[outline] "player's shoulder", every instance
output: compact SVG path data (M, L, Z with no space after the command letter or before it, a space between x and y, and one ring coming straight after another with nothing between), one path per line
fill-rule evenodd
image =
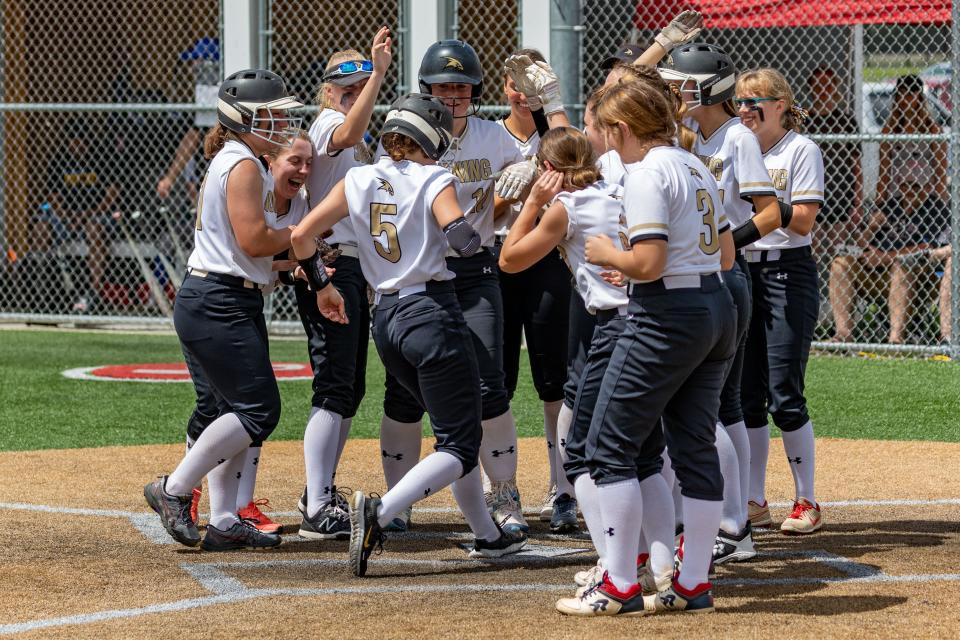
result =
M345 115L334 109L329 108L325 108L318 112L310 127L310 131L319 131L327 128L333 125L339 125L345 121Z

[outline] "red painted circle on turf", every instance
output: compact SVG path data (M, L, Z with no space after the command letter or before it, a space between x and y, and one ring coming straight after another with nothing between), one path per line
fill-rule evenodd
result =
M139 364L107 365L90 369L86 375L101 379L128 380L188 381L190 377L185 363L144 363ZM313 374L310 365L299 363L273 362L273 368L277 379L294 378L311 378Z

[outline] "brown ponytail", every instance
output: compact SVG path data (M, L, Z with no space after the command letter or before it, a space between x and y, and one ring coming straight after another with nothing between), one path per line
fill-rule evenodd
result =
M203 145L204 155L206 159L210 160L220 151L228 140L239 140L237 134L225 128L219 122L206 134Z
M614 69L620 73L619 82L626 82L635 81L644 82L660 89L673 109L673 117L676 128L676 137L681 147L688 151L692 151L696 140L695 132L682 123L687 111L687 107L679 87L671 83L666 83L653 66L635 66L622 63L618 63Z
M596 182L603 177L596 165L596 156L586 136L580 130L570 127L560 127L549 130L542 136L537 157L539 164L549 162L553 169L564 174L564 188L580 189Z

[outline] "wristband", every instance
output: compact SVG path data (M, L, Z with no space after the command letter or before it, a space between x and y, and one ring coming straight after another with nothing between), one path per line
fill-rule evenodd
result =
M317 250L309 259L298 260L298 264L303 268L308 282L313 290L318 292L330 284L330 279L326 272L319 250Z
M754 221L750 219L742 225L733 230L732 234L735 247L739 249L751 244L762 237Z
M787 228L791 221L793 216L793 209L792 205L785 203L781 201L778 201L779 208L780 212L781 222L781 228Z

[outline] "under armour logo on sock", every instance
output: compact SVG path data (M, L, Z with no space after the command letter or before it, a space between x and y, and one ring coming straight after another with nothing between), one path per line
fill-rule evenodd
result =
M549 441L545 442L547 443L548 450L553 449L555 445L551 442Z
M604 534L605 534L612 537L614 536L614 529L615 528L611 527L605 530L604 529Z
M489 266L485 266L483 267L482 268L482 274L492 274L493 272L493 268Z
M493 450L491 453L492 456L496 458L502 455L511 454L515 454L515 449L512 445L506 449L501 451L497 450Z
M324 495L329 495L331 492L331 487L327 486L325 486L323 490Z
M561 439L560 442L560 446L563 448L565 448L567 444L565 440L566 439Z
M255 457L252 461L252 463L255 467L257 465L259 461L259 457Z
M788 462L793 463L798 465L802 463L802 460L800 456L798 456L794 458L787 457Z
M236 479L240 480L242 476L242 472L237 472L236 477Z
M428 488L425 489L424 494L425 497L429 496L432 490L432 489L428 487Z
M220 459L217 461L217 465L219 465L225 462L227 460L225 459Z
M390 454L386 451L382 449L382 457L387 458L391 458L400 461L403 459L403 453L394 454Z

